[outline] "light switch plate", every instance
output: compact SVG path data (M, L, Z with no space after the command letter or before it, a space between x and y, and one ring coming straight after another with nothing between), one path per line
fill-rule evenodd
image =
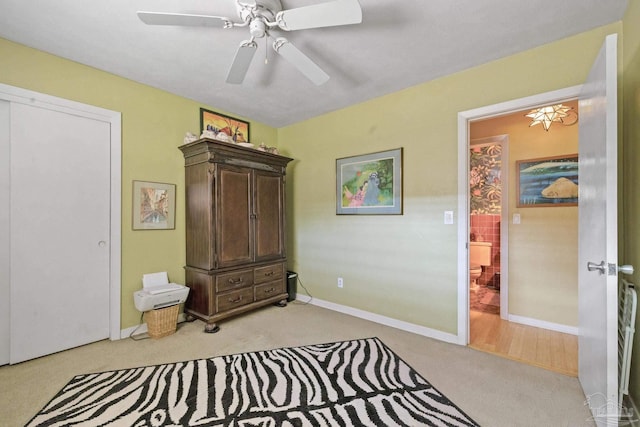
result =
M445 211L444 214L444 224L450 225L448 224L453 224L454 220L453 215L453 211Z
M520 224L521 222L521 217L519 213L515 213L514 215L513 213L513 224Z

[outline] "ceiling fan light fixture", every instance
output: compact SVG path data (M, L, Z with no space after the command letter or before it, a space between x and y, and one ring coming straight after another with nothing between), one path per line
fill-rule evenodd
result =
M249 28L251 36L255 38L260 38L264 37L267 33L267 27L263 18L256 18L251 21Z
M563 123L565 118L569 116L569 112L574 108L559 104L542 107L532 110L524 116L531 118L532 120L530 127L541 124L547 132L553 122L558 122Z

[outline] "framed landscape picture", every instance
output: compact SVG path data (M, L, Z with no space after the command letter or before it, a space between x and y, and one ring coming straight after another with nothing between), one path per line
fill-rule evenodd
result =
M350 157L336 159L336 213L340 215L379 215L402 214L402 148L392 150Z
M578 154L567 155L524 160L520 160L516 162L517 207L543 207L576 206L578 202L579 177L578 170Z

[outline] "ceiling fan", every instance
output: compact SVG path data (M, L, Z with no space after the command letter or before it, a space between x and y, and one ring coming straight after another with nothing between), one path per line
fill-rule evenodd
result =
M358 0L335 0L319 4L283 10L280 0L235 0L238 16L241 22L235 22L226 17L206 15L140 11L136 14L146 24L155 25L200 26L227 29L235 27L249 27L250 38L241 42L227 75L226 82L234 84L242 83L258 46L255 40L263 37L274 38L269 34L272 29L288 31L362 23L362 13ZM321 85L329 80L329 75L284 37L276 37L272 45L273 49L316 85Z

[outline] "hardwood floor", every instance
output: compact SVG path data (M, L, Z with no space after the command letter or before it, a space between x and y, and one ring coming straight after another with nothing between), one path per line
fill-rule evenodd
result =
M577 336L505 321L499 315L470 310L470 347L478 350L487 352L570 376L577 377L578 373L578 343Z

